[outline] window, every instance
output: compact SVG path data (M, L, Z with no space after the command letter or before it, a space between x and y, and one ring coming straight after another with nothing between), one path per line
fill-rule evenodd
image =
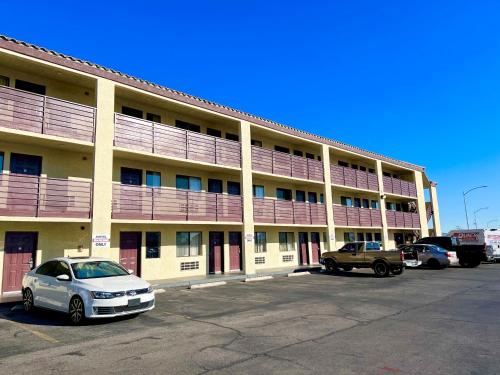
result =
M122 106L122 114L138 118L143 118L143 111L141 110L125 106Z
M156 114L150 113L149 112L146 114L146 118L149 122L150 121L157 123L161 123L161 116Z
M258 185L253 185L253 193L254 197L259 198L264 198L265 194L264 186Z
M10 85L10 81L9 77L4 76L0 75L0 86L8 86Z
M352 199L349 197L342 196L341 199L341 205L344 206L348 207L352 207Z
M387 177L391 177L391 173L385 172L383 172L383 176Z
M277 188L276 191L276 195L277 199L282 200L292 200L292 191L289 189Z
M308 202L311 203L317 203L317 193L313 192L308 192Z
M357 249L357 248L356 244L352 243L347 243L349 244L345 244L339 251L340 252L344 252L355 253ZM344 236L345 238L345 235Z
M159 258L160 256L161 237L161 233L159 232L146 232L146 258L150 259L155 258Z
M366 233L366 241L373 241L373 234L371 233Z
M276 151L287 153L291 153L290 152L289 148L284 147L276 145L275 146L274 148L275 150Z
M0 152L0 174L1 174L3 170L4 154L3 152Z
M364 233L357 233L357 241L364 241Z
M404 212L408 212L409 210L409 204L404 202L404 203L401 204L402 211Z
M39 266L35 273L39 275L53 276L53 272L55 271L56 263L58 262L54 261L49 261Z
M370 207L369 200L367 199L362 199L362 207L364 208L368 208Z
M142 185L142 170L138 169L135 169L123 167L121 169L121 182L122 184L133 185L138 185L138 186Z
M358 165L354 164L351 164L351 168L354 169L358 170L356 169L358 169Z
M311 159L313 159L314 161L315 157L314 154L308 153L306 153L306 158Z
M293 153L296 157L297 156L303 157L303 152L299 150L294 150Z
M322 192L320 195L320 203L322 204L326 203L324 201L324 195Z
M55 277L57 277L61 275L65 275L72 279L72 276L69 267L67 263L62 261L58 261L55 265L52 276Z
M240 183L238 182L227 181L227 193L230 195L241 195Z
M201 180L199 177L195 177L178 175L176 177L176 187L177 189L181 189L195 191L201 191Z
M255 253L262 253L266 252L266 232L256 232L255 235Z
M305 191L297 190L296 191L296 201L299 202L305 202Z
M402 207L401 203L396 203L396 211L400 212L401 210L402 212Z
M10 160L10 172L13 173L29 175L40 176L41 172L42 164L42 157L34 155L23 154L11 153Z
M201 232L176 232L176 247L177 257L184 257L197 256L201 255Z
M178 128L200 133L200 126L195 124L178 120L176 120L175 125Z
M355 236L354 237L354 232L344 232L344 242L354 242Z
M208 179L208 192L215 193L222 193L223 191L223 184L222 180L216 179Z
M379 251L380 249L380 244L376 242L368 242L366 245L366 251Z
M359 169L361 171L365 171L366 173L367 168L363 166L360 166Z
M375 173L375 170L371 168L369 168L368 171L370 173Z
M207 128L207 135L208 135L221 138L222 136L222 132L220 130L211 128Z
M258 140L256 140L252 139L251 141L251 145L259 147L262 147L263 143L262 145L262 141Z
M295 242L294 237L294 233L292 232L279 232L279 250L282 251L294 251L295 249L295 245L294 247Z
M373 200L371 200L371 208L374 209L379 209L379 201Z
M42 95L46 95L46 87L43 85L37 84L30 82L16 79L15 84L15 88L18 89Z
M161 185L161 176L160 172L148 171L146 173L146 185L149 187L160 187Z
M319 161L323 160L320 158L322 157L318 155L317 160Z
M374 233L374 240L378 242L381 242L382 241L381 234L382 233Z
M361 207L361 199L359 198L354 198L354 207L359 208Z
M386 203L386 209L392 211L396 211L396 205L395 203L387 202Z
M338 163L339 166L344 167L349 167L349 163L342 161L339 160Z
M226 133L226 139L239 142L239 135L230 133Z

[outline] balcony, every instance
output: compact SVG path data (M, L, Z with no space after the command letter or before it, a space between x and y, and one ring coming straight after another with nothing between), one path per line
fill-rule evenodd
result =
M0 216L35 217L47 217L76 218L87 219L91 218L92 186L91 182L41 177L28 175L10 174L0 174Z
M373 209L353 207L349 207L338 205L334 205L333 209L334 217L334 222L336 226L370 227L382 227L382 220L381 211L378 209Z
M324 182L323 163L319 161L289 154L284 152L276 151L262 148L256 146L252 146L252 169L255 171L308 180Z
M177 221L181 222L192 221L227 222L242 223L242 196L190 191L164 187L156 188L141 186L127 185L116 183L113 187L112 219L149 220Z
M255 223L286 224L317 225L326 225L326 208L324 204L290 201L280 200L265 198L253 198L254 219Z
M405 228L420 229L420 219L418 213L407 212L393 211L386 211L387 225L388 227L397 228Z
M241 167L241 144L237 142L177 128L170 126L115 113L115 130L114 145L123 148L138 151L151 153L163 156L202 162L232 167Z
M0 86L0 127L72 139L90 142L94 142L95 117L96 109L91 107L54 98L36 94L4 86Z
M378 178L376 174L365 171L357 170L352 168L335 165L331 165L331 183L337 185L357 188L367 190L378 191L379 189Z
M384 192L386 193L393 194L411 197L417 197L416 183L414 183L399 179L393 178L394 177L383 176Z

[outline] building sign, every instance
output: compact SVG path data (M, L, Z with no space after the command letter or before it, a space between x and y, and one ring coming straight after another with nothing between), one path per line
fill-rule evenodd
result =
M250 243L253 242L254 238L254 234L253 233L249 233L245 235L246 241L246 242Z
M105 234L101 235L95 235L92 239L93 246L97 248L108 248L110 244L110 240L109 235Z

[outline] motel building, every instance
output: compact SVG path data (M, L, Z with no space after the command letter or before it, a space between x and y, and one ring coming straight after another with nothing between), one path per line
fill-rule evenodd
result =
M282 125L256 116L145 81L84 61L0 35L0 289L3 296L20 291L22 277L31 267L55 256L100 256L114 259L147 280L199 278L211 274L243 273L251 275L280 268L316 265L322 252L339 248L348 240L380 241L386 250L418 237L441 232L435 183L430 181L423 167L394 159Z

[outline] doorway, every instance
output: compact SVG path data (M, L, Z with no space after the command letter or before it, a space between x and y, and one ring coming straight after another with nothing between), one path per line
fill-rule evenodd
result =
M120 232L120 263L124 268L128 270L132 270L135 275L140 277L140 268L141 250L141 246L142 232Z
M299 249L300 265L306 265L309 263L308 248L308 233L306 232L299 232Z
M221 273L224 268L224 258L223 254L224 234L223 232L209 232L209 273Z
M24 274L30 271L35 263L38 236L38 232L6 232L5 238L3 271L2 292L10 292L21 291L22 287L22 281Z
M404 237L403 233L394 233L394 238L396 246L403 244L404 244Z
M317 232L311 232L312 259L312 263L314 264L318 264L321 256L320 239L320 234Z
M242 271L242 260L241 253L242 239L241 232L229 232L229 249L230 271Z

